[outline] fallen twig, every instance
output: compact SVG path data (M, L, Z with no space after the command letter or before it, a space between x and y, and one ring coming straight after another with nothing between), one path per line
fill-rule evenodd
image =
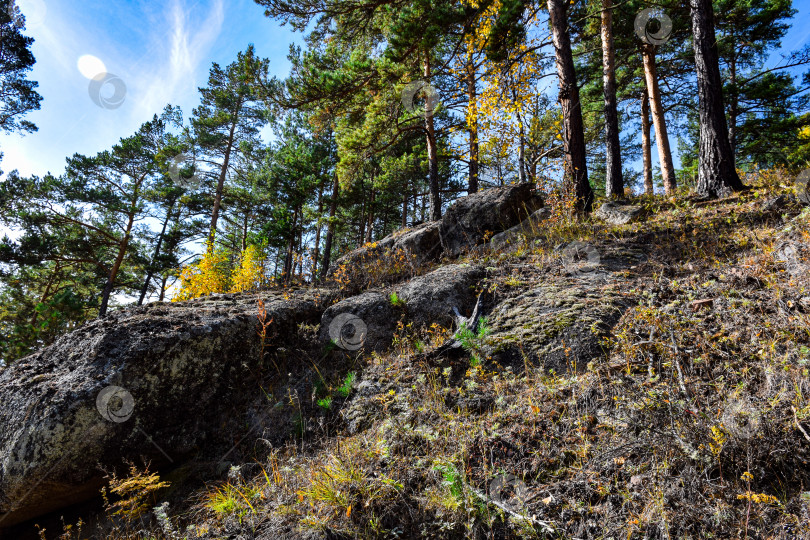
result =
M797 416L797 412L795 408L796 407L791 406L791 409L793 413L795 423L797 427L801 432L807 441L810 442L810 435L804 430L800 424Z

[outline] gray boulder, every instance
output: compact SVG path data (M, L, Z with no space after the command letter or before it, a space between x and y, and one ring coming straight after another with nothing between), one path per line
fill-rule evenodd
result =
M435 221L422 224L414 228L399 232L394 235L393 251L401 250L410 256L415 262L420 263L437 260L440 258L442 252L439 234L440 221Z
M392 248L395 240L392 234L380 241L362 246L344 255L331 264L327 273L327 278L332 280L337 279L349 281L355 281L359 279L358 271L371 262L376 260Z
M490 246L497 249L505 246L518 240L521 236L530 235L537 232L542 222L549 218L551 214L550 208L541 208L519 224L503 232L494 235L490 241Z
M391 344L396 327L401 315L401 310L394 309L389 296L381 292L369 291L343 300L329 307L322 316L319 332L319 339L323 345L332 342L340 349L350 352L362 350L381 352L386 350Z
M402 286L397 293L400 298L405 301L408 320L419 326L429 326L434 322L449 329L455 320L453 308L457 308L462 315L469 315L477 300L476 288L485 275L484 269L480 266L460 265L447 265L428 274L413 279Z
M593 212L592 217L599 219L613 225L623 225L638 219L642 211L641 207L618 203L613 201L609 201L602 204L600 208Z
M206 443L225 443L238 427L246 400L257 396L252 374L262 372L261 340L257 334L257 300L263 299L270 324L264 350L290 338L299 323L317 321L332 293L314 290L289 294L227 295L176 304L157 303L112 313L60 338L55 344L16 362L0 373L0 512L0 527L6 527L97 496L106 470L121 469L125 460L140 463L143 456L155 467L182 460Z
M489 189L457 200L445 211L439 230L442 245L446 256L454 257L484 242L487 234L497 234L517 225L543 206L543 201L532 184L524 183Z
M542 199L531 184L518 184L486 190L460 199L448 208L442 220L421 224L413 228L398 231L378 241L358 248L341 257L331 265L327 275L328 279L357 292L367 287L395 283L405 278L424 263L439 260L443 254L454 258L461 253L483 243L486 235L505 231L519 224L543 206ZM543 214L537 214L537 219L542 218Z
M327 276L332 282L337 282L351 290L359 291L366 287L387 282L396 282L413 273L417 267L425 263L438 260L442 253L439 237L439 221L421 224L413 228L398 231L376 242L360 247L339 258L330 267Z

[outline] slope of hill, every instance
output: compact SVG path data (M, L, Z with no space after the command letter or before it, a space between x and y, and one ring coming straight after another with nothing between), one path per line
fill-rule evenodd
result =
M330 538L810 538L810 210L796 199L789 178L748 179L754 189L721 201L634 199L628 224L611 225L596 219L579 223L560 220L555 210L493 244L469 245L458 258L410 257L385 240L349 257L326 290L278 290L141 309L89 325L136 330L146 337L163 330L164 350L138 352L142 379L108 377L94 382L93 392L108 383L147 391L153 378L168 402L147 404L149 415L113 423L127 452L89 454L111 472L105 511L83 514L84 525L61 531L52 514L5 531L19 536L46 522L44 538ZM205 338L207 385L188 387L175 348ZM0 421L6 430L45 410L34 398L26 414L3 409ZM106 355L106 374L116 373L116 354L124 365L136 354L122 346ZM32 369L26 385L48 385L35 371L43 352L20 362ZM219 339L231 326L244 335L244 343ZM2 488L8 487L11 451L3 460ZM68 487L73 467L57 461ZM191 435L172 438L179 424L188 424ZM161 408L180 417L161 424ZM5 491L0 501L6 511L15 503ZM132 317L146 318L155 328L134 325ZM80 393L88 381L79 379L69 390ZM42 466L42 456L33 454L27 466ZM134 465L111 471L126 456ZM74 332L53 346L80 338ZM66 522L75 523L79 516L66 511Z

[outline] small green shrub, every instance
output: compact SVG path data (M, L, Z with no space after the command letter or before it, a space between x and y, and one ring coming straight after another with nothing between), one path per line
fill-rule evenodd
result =
M337 390L337 394L344 398L349 396L351 392L353 384L355 380L356 376L356 372L349 372L346 376L343 383Z
M317 403L318 406L328 411L331 407L333 398L330 395L326 397L318 400Z
M476 332L463 324L456 335L465 351L471 353L471 359L470 363L474 367L481 363L481 349L485 340L491 332L486 318L480 318Z

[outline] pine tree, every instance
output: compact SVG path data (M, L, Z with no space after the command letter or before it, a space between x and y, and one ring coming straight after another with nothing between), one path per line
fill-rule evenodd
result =
M792 115L793 111L804 109L806 97L794 85L793 76L786 70L806 65L810 60L807 50L793 52L775 66L764 69L763 64L770 54L779 47L790 26L788 20L796 14L789 0L770 0L754 3L743 0L718 0L715 4L715 23L729 134L728 139L737 162L744 166L754 163L766 164L781 161L784 154L781 147L790 145L790 139L802 126L800 119ZM740 163L739 155L747 158Z
M191 119L197 144L209 163L215 167L216 183L214 191L208 240L209 245L213 245L216 235L218 222L233 153L237 151L241 144L256 138L265 120L265 107L255 81L266 76L268 61L256 57L253 46L249 46L246 51L238 54L237 60L224 69L215 63L211 68L207 87L200 89L201 103L194 111Z
M6 211L4 222L10 227L23 232L22 237L15 242L6 242L7 262L16 265L55 264L65 267L80 263L83 271L92 272L98 287L98 315L106 314L113 291L119 285L127 292L139 290L140 280L133 275L146 258L142 254L143 246L140 241L145 229L137 224L149 214L146 194L162 173L157 157L167 129L166 118L156 116L133 135L122 139L112 149L91 157L77 154L67 160L65 175L27 178L11 175L0 187L0 198Z
M22 118L29 112L40 109L41 97L36 91L38 82L27 80L26 76L36 61L30 49L34 39L24 35L20 32L25 29L25 19L13 0L0 0L0 130L7 132L32 132L38 130L34 124Z

